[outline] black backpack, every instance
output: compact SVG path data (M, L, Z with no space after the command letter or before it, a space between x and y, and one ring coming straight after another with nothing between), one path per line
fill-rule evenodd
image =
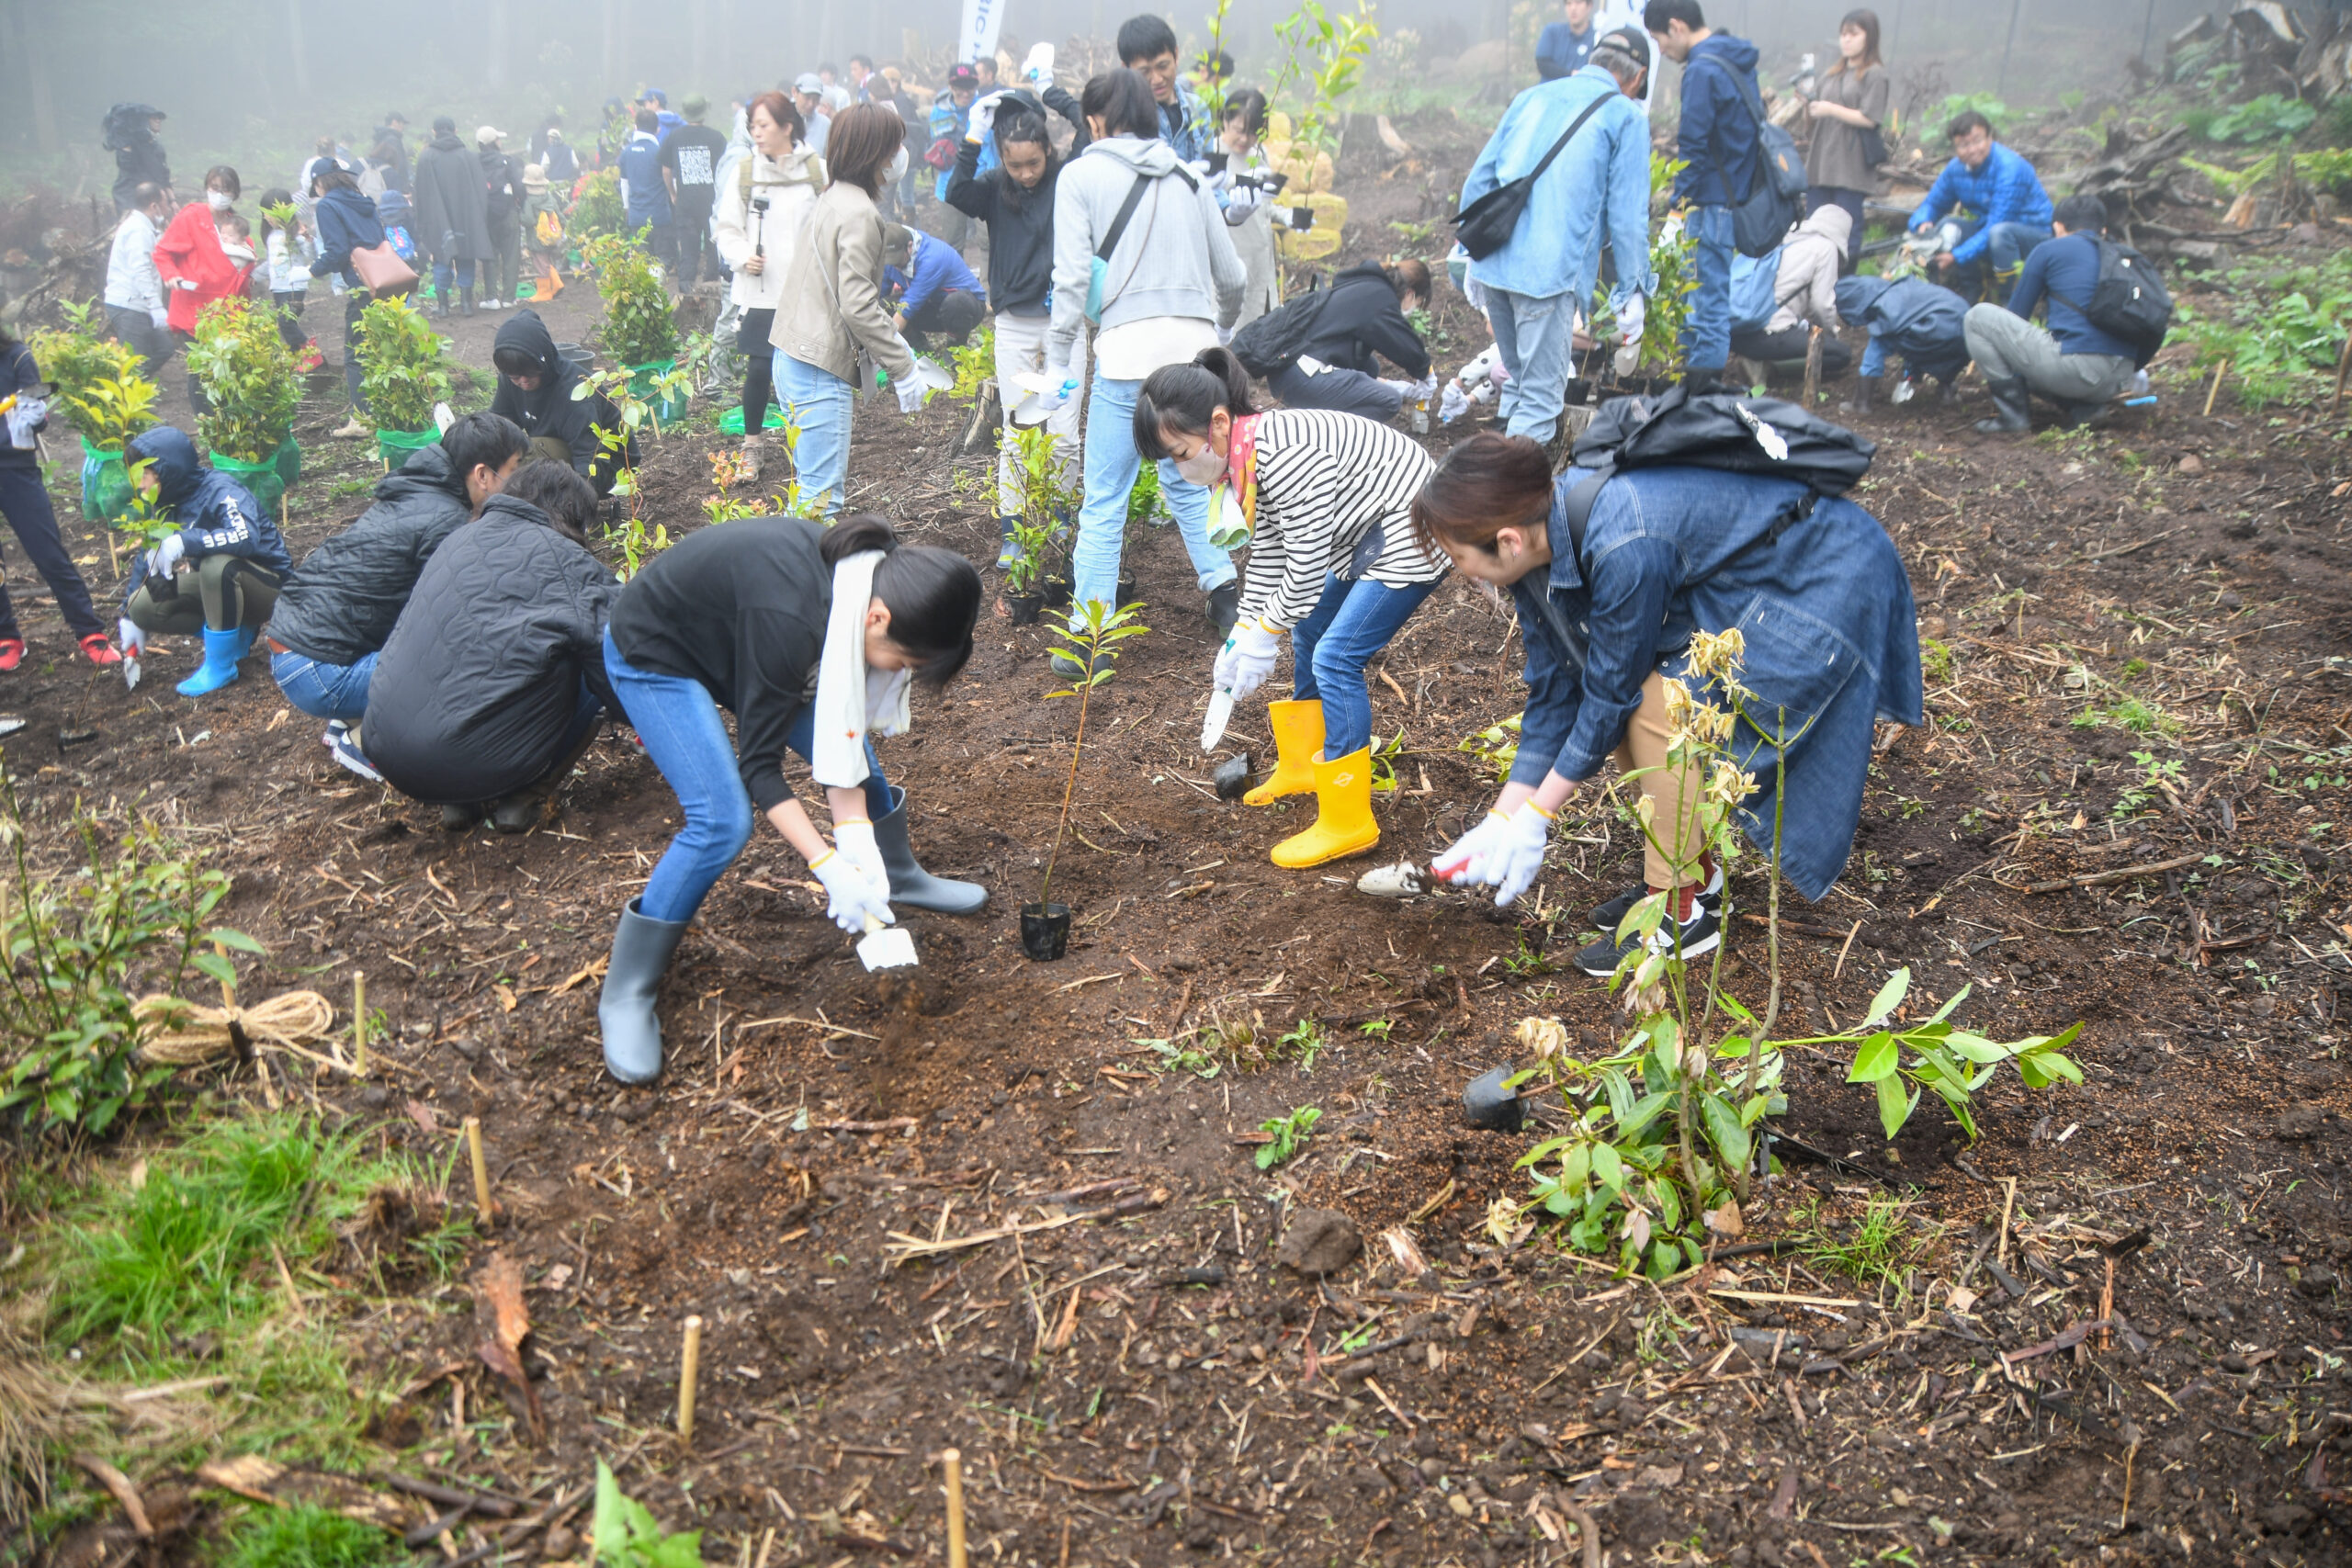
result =
M1654 397L1625 397L1604 402L1572 447L1572 466L1590 474L1571 490L1565 504L1573 544L1581 558L1585 526L1600 490L1615 474L1636 468L1668 465L1691 466L1804 482L1810 491L1774 523L1771 538L1810 514L1817 499L1842 495L1870 471L1875 444L1785 400L1715 393L1692 398L1679 385Z
M2100 236L2093 236L2098 254L2098 279L2087 303L2059 296L2083 314L2093 327L2131 347L2136 367L2144 367L2165 343L2174 306L2153 262L2135 250Z
M1293 366L1304 350L1333 290L1328 288L1310 288L1310 291L1286 302L1238 330L1229 346L1248 374L1261 379Z

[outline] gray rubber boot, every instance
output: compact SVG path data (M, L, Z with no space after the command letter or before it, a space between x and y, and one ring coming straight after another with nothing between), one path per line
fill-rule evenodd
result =
M1977 421L1975 429L1982 434L2022 433L2030 429L2029 392L2022 380L1988 380L1987 385L1994 400L1996 415L1992 419Z
M966 915L978 910L988 898L987 889L976 884L932 876L916 862L910 845L904 790L891 784L892 811L873 820L875 838L888 875L890 901L922 910Z
M662 1034L654 1008L662 978L686 929L686 922L662 921L641 915L633 898L620 918L598 1008L605 1058L609 1073L624 1084L643 1084L658 1077L662 1065Z

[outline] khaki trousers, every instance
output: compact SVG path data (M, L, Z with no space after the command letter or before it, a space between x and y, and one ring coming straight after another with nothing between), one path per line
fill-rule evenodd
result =
M1621 773L1640 773L1633 782L1653 804L1652 824L1645 841L1645 884L1652 889L1670 890L1704 880L1696 874L1704 839L1700 814L1703 805L1703 779L1694 764L1668 765L1665 676L1654 671L1643 683L1641 705L1628 723L1625 736L1614 756Z

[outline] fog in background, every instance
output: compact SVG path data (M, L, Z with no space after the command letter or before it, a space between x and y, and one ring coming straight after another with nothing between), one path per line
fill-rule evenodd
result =
M318 136L333 133L355 147L389 109L409 117L413 148L435 114L452 114L468 140L482 122L508 130L514 147L550 112L562 112L575 142L592 141L600 102L656 85L678 99L698 89L718 105L854 51L915 66L918 79L935 85L958 27L960 0L0 0L0 196L14 197L37 178L82 196L111 185L114 161L99 148L101 118L114 101L142 100L169 113L163 139L184 194L211 162L237 164L248 187L287 181ZM2125 65L2153 25L2148 58L2160 61L2164 37L2211 6L2177 0L1885 0L1878 6L1898 93L1995 90L2018 105L2047 104L2069 90L2110 96L2131 85ZM1388 36L1411 28L1419 41L1377 62L1355 107L1408 111L1443 102L1483 120L1534 78L1530 49L1536 27L1560 15L1554 0L1383 0L1371 9ZM1709 22L1754 39L1765 49L1768 81L1785 83L1804 50L1833 60L1843 0L1725 0L1707 6ZM1111 37L1134 0L1005 0L1008 45ZM1273 28L1292 8L1279 0L1235 0L1226 37L1244 81L1267 82L1278 64ZM1205 39L1206 6L1165 11L1191 52Z

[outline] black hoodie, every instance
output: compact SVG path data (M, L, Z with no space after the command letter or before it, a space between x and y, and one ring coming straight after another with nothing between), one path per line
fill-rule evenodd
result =
M539 386L528 391L518 387L502 371L491 411L514 422L529 437L557 440L570 451L572 468L592 481L600 495L610 493L614 465L598 439L597 429L616 427L619 416L608 399L594 394L575 400L572 393L582 377L579 369L563 359L538 313L526 308L516 310L497 332L492 354L517 349L539 367Z
M297 579L277 599L268 628L271 640L302 656L331 665L347 666L382 649L430 557L472 513L466 485L443 446L436 444L412 454L401 469L378 481L374 503L347 527L327 539L305 558Z

